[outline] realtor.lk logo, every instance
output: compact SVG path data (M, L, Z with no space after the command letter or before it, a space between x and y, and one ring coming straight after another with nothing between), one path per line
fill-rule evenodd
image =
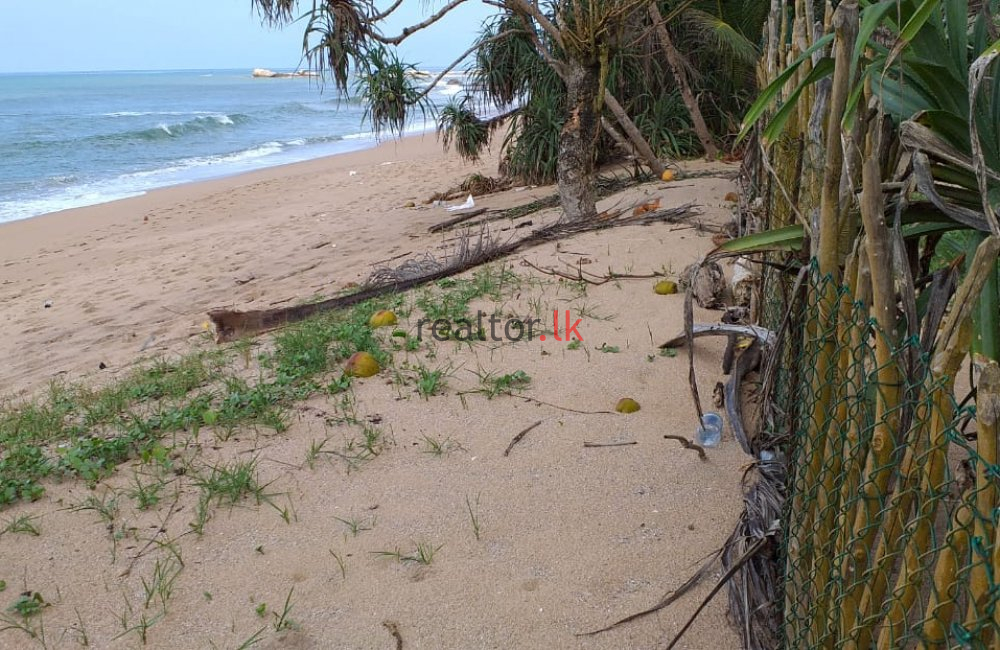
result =
M578 328L583 319L577 318L574 322L568 309L561 314L558 310L553 310L551 331L543 329L545 324L542 319L523 319L513 318L504 320L494 314L488 316L483 312L478 310L476 320L459 319L454 322L448 319L420 319L417 324L417 340L423 340L425 326L429 327L430 335L437 341L455 340L459 341L484 340L518 342L522 340L534 340L545 341L550 337L557 341L583 340Z

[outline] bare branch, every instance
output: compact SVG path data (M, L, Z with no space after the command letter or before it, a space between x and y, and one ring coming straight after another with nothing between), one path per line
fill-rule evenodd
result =
M551 52L542 42L528 17L523 13L519 13L518 15L522 22L526 32L536 50L543 58L546 62L557 74L561 79L565 80L565 67L563 63L557 60Z
M443 78L463 61L467 57L482 46L505 38L515 33L515 30L508 30L484 40L476 43L470 47L435 77L424 90L417 96L417 100L421 99L427 95Z
M384 44L391 45L398 45L411 35L416 32L432 25L438 21L457 7L468 0L452 0L440 10L426 20L411 26L405 27L399 35L392 37L386 37L375 34L371 35L374 39Z
M529 2L529 0L510 0L509 4L515 7L535 20L561 49L564 45L561 32L544 14L535 2Z
M367 20L370 22L377 22L383 20L389 16L397 10L402 4L403 0L396 0L391 6L384 11L373 15Z

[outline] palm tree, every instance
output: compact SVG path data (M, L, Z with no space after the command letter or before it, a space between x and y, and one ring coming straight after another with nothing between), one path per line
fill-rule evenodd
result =
M408 65L391 50L416 32L430 28L458 6L474 0L451 0L419 23L404 28L396 35L385 35L380 27L403 3L399 0L380 10L372 0L323 0L309 3L292 0L250 0L266 21L276 25L290 24L301 10L305 10L304 57L310 65L322 72L329 73L339 91L348 92L350 80L355 77L354 89L368 105L368 115L377 134L384 131L399 133L414 110L428 110L427 94L432 86L467 57L482 48L517 35L521 46L528 46L565 88L556 170L566 220L590 219L596 216L596 202L593 187L595 153L602 122L598 107L606 105L646 164L658 175L664 167L616 98L601 85L610 59L626 42L625 27L631 17L646 6L649 0L564 0L543 6L534 0L507 0L486 2L497 7L509 18L504 29L476 42L425 89L420 91Z
M767 1L747 2L724 1L694 2L686 1L657 7L650 2L648 15L638 11L631 19L636 37L609 59L604 86L624 103L623 110L634 119L635 126L658 158L669 159L703 153L712 158L718 153L715 140L734 136L755 84L753 70L759 53L749 34L759 34L766 14ZM502 13L484 25L472 65L470 95L445 108L440 128L448 140L488 144L487 133L501 121L509 122L502 148L501 172L529 182L552 182L556 177L559 138L566 113L564 85L535 48L517 15ZM602 135L596 151L598 160L609 160L633 151L628 138L618 131L615 115L608 110L601 115ZM666 29L673 54L666 57L661 44ZM501 110L501 116L487 119L476 115ZM479 149L458 152L472 159L479 155ZM511 31L510 37L497 40L496 35ZM465 135L452 135L464 129Z

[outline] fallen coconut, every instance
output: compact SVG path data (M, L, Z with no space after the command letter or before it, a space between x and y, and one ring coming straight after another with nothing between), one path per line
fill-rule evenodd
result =
M669 182L675 179L675 173L671 170L668 169L663 172L661 176L661 180L665 182Z
M364 378L373 376L381 370L379 363L369 352L355 352L347 361L344 367L344 371L346 375L355 377Z
M663 280L658 282L654 286L654 292L658 295L671 295L677 293L677 285L674 281L668 280Z
M640 410L640 405L634 399L625 397L627 398L622 398L616 403L615 410L618 412L627 414L636 412Z
M376 328L392 326L397 324L397 317L393 312L386 310L379 310L370 317L369 324L371 327Z

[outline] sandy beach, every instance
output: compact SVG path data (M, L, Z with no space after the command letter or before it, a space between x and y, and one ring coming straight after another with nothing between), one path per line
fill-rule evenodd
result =
M0 225L0 303L3 307L0 357L9 360L0 371L0 395L36 389L53 379L73 381L95 374L102 362L109 368L101 374L113 375L138 357L152 357L179 349L201 332L207 310L218 307L263 308L285 299L332 293L367 277L376 262L437 244L441 239L426 236L426 227L449 213L422 205L431 194L455 185L472 172L495 174L494 158L473 167L443 152L433 133L385 143L377 148L210 181L156 190L143 196ZM514 204L553 191L547 188L502 199ZM409 201L421 207L403 208Z
M47 483L45 497L0 511L0 521L29 516L40 534L0 534L0 605L24 591L41 593L49 604L40 615L49 647L174 648L271 648L654 648L670 642L718 577L718 571L672 607L598 635L581 635L651 606L679 585L726 539L740 510L740 467L748 460L728 434L704 461L663 434L694 435L695 423L684 356L660 356L657 346L683 327L683 297L654 295L651 280L626 280L581 288L534 271L517 257L493 265L515 279L499 300L477 298L471 309L514 314L559 309L582 314L582 346L551 341L471 345L446 342L394 353L393 368L354 384L348 396L318 393L290 406L284 431L249 426L224 435L207 427L172 440L170 472L137 458L91 486L75 479ZM363 281L380 262L447 250L455 234L427 234L428 227L453 215L424 201L474 172L495 175L495 153L474 165L462 163L430 135L382 144L378 148L213 181L158 190L141 197L0 225L0 394L40 396L51 381L103 385L124 377L144 359L171 358L215 346L204 324L211 308L260 309L333 293ZM673 276L713 247L710 235L685 222L595 232L534 248L523 256L534 265ZM721 224L729 218L730 167L717 166L718 175L640 185L603 200L600 206L628 206L659 197L664 207L696 202L699 222ZM216 507L199 531L197 478L218 464L252 459L269 498ZM725 617L725 593L713 601L678 647L725 648L739 644ZM697 374L705 396L721 377L722 342L707 339L696 347ZM379 432L378 454L358 465L323 450L344 450L361 430ZM553 187L520 188L476 199L482 207L507 208L553 193ZM521 391L487 395L484 378L520 372L531 377ZM425 395L416 388L417 367L442 370L442 388ZM168 600L147 589L168 564L174 571ZM111 521L80 505L92 498L117 503ZM0 633L0 648L26 648L27 637L15 629ZM155 504L136 502L136 486L161 485ZM630 416L608 411L625 395L643 406ZM421 313L415 309L397 327L412 334ZM505 455L513 436L538 421L535 427ZM528 217L536 226L555 217L551 210ZM715 322L720 313L697 310L698 320ZM253 349L268 349L270 335L255 340ZM251 367L231 358L234 373Z

